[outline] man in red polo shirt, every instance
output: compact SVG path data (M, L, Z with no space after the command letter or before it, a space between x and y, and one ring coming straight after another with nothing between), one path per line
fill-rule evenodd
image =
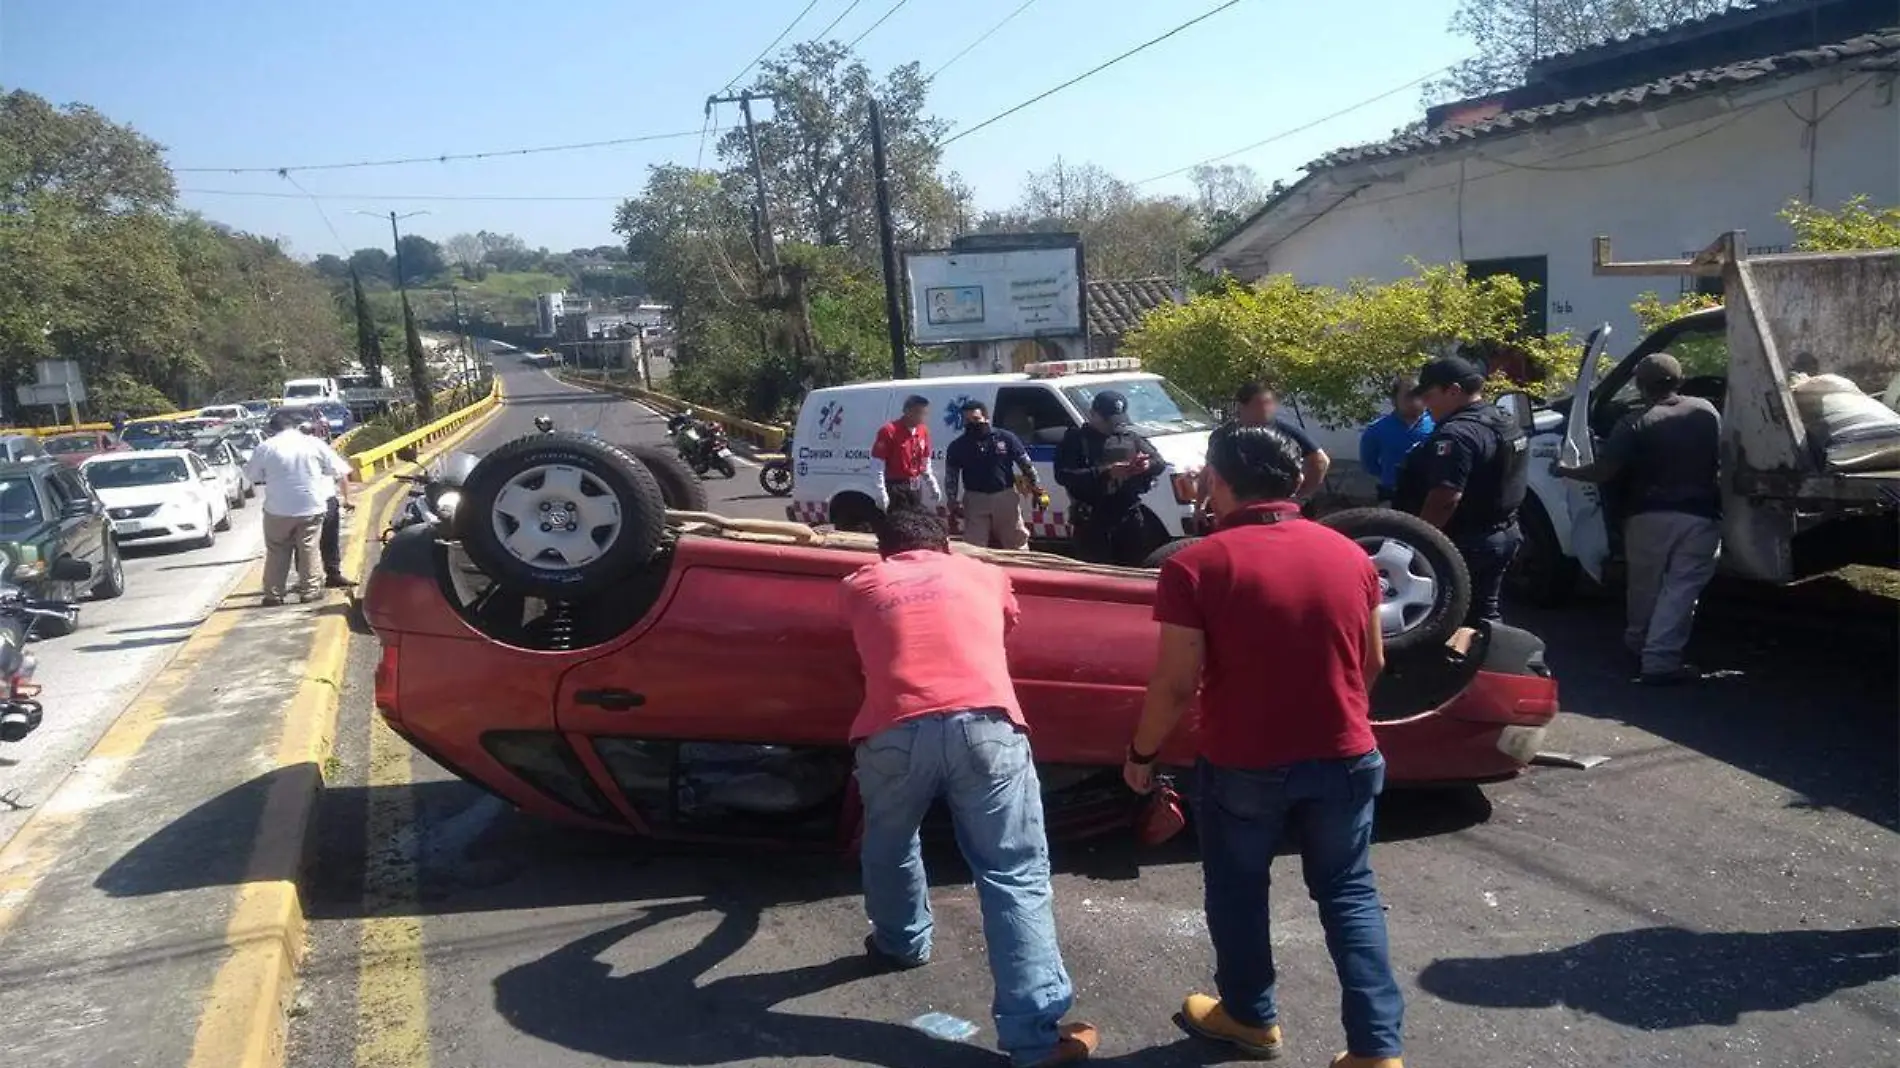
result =
M843 582L841 608L854 636L864 675L864 701L850 731L863 816L860 856L867 914L873 927L865 945L874 960L900 970L924 965L930 958L934 928L918 831L933 802L946 802L966 861L975 876L994 986L993 1010L998 1043L1018 1068L1049 1066L1085 1061L1097 1045L1096 1029L1086 1023L1061 1024L1074 995L1058 949L1040 785L1007 661L1005 637L1019 616L1010 578L1002 568L950 552L945 524L934 514L902 504L892 508L878 535L883 561L860 568Z
M935 503L943 501L943 494L931 464L931 441L926 423L929 411L929 401L921 395L911 395L905 399L901 416L879 428L870 455L882 463L873 467L880 479L880 507L888 508L895 502ZM931 501L925 501L921 493L927 484L932 494Z
M1302 450L1280 429L1269 426L1225 426L1211 438L1208 457L1216 532L1166 561L1158 579L1154 615L1161 626L1158 659L1123 774L1137 793L1152 790L1152 761L1200 692L1196 816L1204 871L1206 920L1215 950L1217 997L1188 996L1181 1013L1191 1030L1258 1056L1277 1056L1280 1046L1268 906L1270 862L1289 834L1298 841L1307 888L1317 905L1340 982L1348 1050L1332 1063L1353 1068L1400 1068L1403 1002L1389 962L1386 925L1369 862L1375 798L1382 789L1385 765L1370 728L1368 692L1384 664L1379 580L1364 550L1345 536L1299 517Z

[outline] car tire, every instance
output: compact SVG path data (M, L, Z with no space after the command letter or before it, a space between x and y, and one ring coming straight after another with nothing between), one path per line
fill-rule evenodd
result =
M659 445L628 445L626 450L643 465L658 485L667 510L704 512L710 508L704 485L693 473L690 467L671 450Z
M215 546L217 529L214 520L213 510L208 507L206 511L204 532L193 547L207 549Z
M232 527L232 520L228 506L223 516L217 520L214 526L214 530L218 532L224 532L229 531Z
M99 600L108 600L120 597L125 591L125 579L123 558L115 536L107 534L105 544L105 549L101 568L102 576L90 591L93 598Z
M1386 508L1360 508L1331 513L1318 522L1356 541L1372 557L1379 574L1383 600L1380 609L1387 653L1394 655L1444 644L1464 622L1471 604L1472 584L1462 556L1441 531L1413 515Z
M1145 568L1158 569L1170 558L1202 539L1198 537L1184 537L1169 541L1161 545L1148 554L1141 566Z
M720 473L723 478L732 479L736 477L736 468L733 462L722 456L712 459L712 464Z
M1567 604L1575 593L1581 574L1581 565L1575 558L1564 555L1551 520L1543 505L1534 497L1528 497L1519 511L1519 523L1523 536L1522 545L1506 575L1506 584L1511 592L1540 607L1559 608Z
M230 503L231 509L244 509L247 505L247 496L241 489L235 498Z
M491 451L468 475L456 524L469 559L503 588L518 595L565 601L605 588L649 564L665 534L665 500L659 484L647 467L623 448L587 435L554 431L520 438ZM611 499L611 517L603 513L589 531L578 530L580 501ZM541 538L521 516L564 514L570 521L566 529L543 529ZM572 484L552 487L550 478Z
M840 494L831 501L827 510L827 518L834 529L847 532L875 533L882 518L882 512L871 498L861 493L848 492Z

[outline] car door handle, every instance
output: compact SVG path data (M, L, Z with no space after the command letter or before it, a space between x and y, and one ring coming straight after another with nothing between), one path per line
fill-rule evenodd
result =
M644 696L624 689L610 688L579 691L576 695L576 701L581 704L593 705L609 711L625 711L642 706L645 701Z

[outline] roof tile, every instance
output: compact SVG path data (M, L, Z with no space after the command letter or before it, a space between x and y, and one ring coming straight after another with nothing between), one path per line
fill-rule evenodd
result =
M1165 304L1177 302L1175 282L1167 278L1150 277L1130 280L1090 280L1087 284L1086 310L1090 334L1095 336L1118 337L1133 329L1148 311Z

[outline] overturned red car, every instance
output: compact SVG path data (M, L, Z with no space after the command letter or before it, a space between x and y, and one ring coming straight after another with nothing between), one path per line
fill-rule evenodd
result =
M661 837L849 844L857 826L847 731L861 697L861 676L851 636L838 610L837 583L869 558L871 538L705 515L698 480L663 453L624 449L585 435L550 433L502 445L474 467L446 519L405 529L388 542L367 586L365 613L382 645L375 699L389 726L433 759L531 813L588 826ZM1389 665L1374 694L1375 727L1393 785L1486 782L1512 777L1528 763L1557 710L1557 689L1536 636L1508 626L1460 628L1470 585L1455 551L1431 528L1391 511L1358 510L1324 520L1366 546L1383 576ZM1120 784L1119 769L1154 659L1153 571L1098 567L1039 553L982 552L1010 570L1023 612L1008 649L1016 686L1031 728L1052 832L1077 835L1128 826L1144 803ZM1190 724L1168 742L1163 764L1188 764L1194 750Z

